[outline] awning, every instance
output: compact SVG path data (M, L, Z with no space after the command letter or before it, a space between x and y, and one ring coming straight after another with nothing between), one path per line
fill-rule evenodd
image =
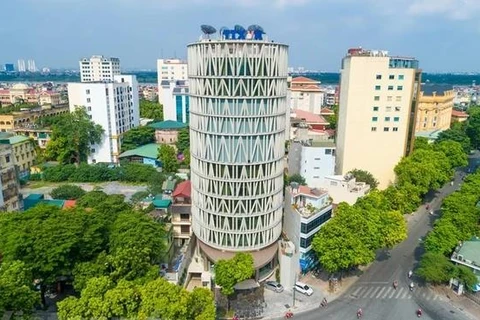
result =
M259 287L259 285L255 280L251 279L248 279L238 283L234 286L235 291L236 290L245 290L254 289Z

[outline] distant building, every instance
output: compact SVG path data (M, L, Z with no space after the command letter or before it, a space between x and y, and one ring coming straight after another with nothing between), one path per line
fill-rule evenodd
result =
M17 112L14 112L10 114L0 114L0 130L3 132L8 131L12 131L15 129L35 129L35 123L39 118L46 117L61 115L69 112L69 108L68 105L59 105L54 107L40 107Z
M15 65L12 63L8 63L4 65L4 70L7 72L14 72L15 70Z
M33 88L25 84L21 83L16 83L11 88L7 89L0 89L0 104L4 106L17 103L24 103L37 104L39 101L39 93Z
M155 129L155 138L157 143L162 144L167 144L174 145L178 140L178 134L180 130L188 126L183 123L170 120L166 120L168 121L163 121L149 124L149 126Z
M469 116L468 113L462 111L454 110L453 108L451 118L452 123L453 122L463 122L467 120Z
M455 94L451 86L450 87L428 86L427 88L425 85L419 95L416 117L415 132L440 130L441 131L449 129L451 124L452 111L453 109Z
M289 165L288 170L289 175L298 174L305 178L306 184L311 187L320 188L324 186L325 177L334 175L335 171L335 144L331 141L293 141L290 146L288 157L288 161Z
M27 178L30 172L30 168L35 164L36 155L35 152L35 148L31 141L29 137L20 135L16 135L11 133L6 133L2 132L4 133L0 133L0 144L5 145L10 145L12 148L12 152L15 164L18 171L19 177L21 179Z
M160 94L161 90L162 82L165 81L187 80L188 78L187 65L187 61L182 60L178 59L157 59L157 73L159 94L158 98L160 103L163 104L163 96Z
M345 202L351 205L353 205L359 198L364 196L369 193L370 189L369 185L363 182L357 182L353 176L349 175L344 176L340 175L334 175L325 177L324 184L324 189L326 189L331 197L334 204L338 204L342 202Z
M320 87L320 81L316 81L305 77L296 77L291 80L289 89L290 93L290 105L289 105L292 110L301 110L310 112L314 114L320 114L321 109L324 103L324 93Z
M18 211L23 209L23 203L20 196L20 189L19 180L17 175L12 147L8 144L0 144L0 185L1 189L0 198L0 210L5 211Z
M30 58L27 62L27 71L30 72L37 72L38 70L36 66L35 60L31 59Z
M120 75L120 60L117 58L109 57L105 57L101 55L94 55L89 58L84 58L79 61L80 70L81 82L109 82L114 81L114 78L116 75Z
M191 215L191 181L187 180L182 182L178 184L172 194L173 203L171 207L171 211L172 217L171 221L173 225L174 231L174 237L177 247L180 247L187 243L192 235L191 222L192 224Z
M25 63L25 60L21 59L20 58L17 62L18 68L18 72L25 72L27 71Z
M159 96L162 96L163 111L164 115L164 120L171 120L185 123L189 123L190 119L190 102L188 82L184 80L173 81L163 80L159 88Z
M352 169L361 169L369 171L379 182L379 188L384 189L396 180L394 168L401 159L410 152L414 138L414 125L418 91L420 88L421 72L418 66L418 60L411 58L389 56L387 51L366 50L361 48L350 49L342 61L339 109L338 114L338 123L336 132L337 160L336 168L337 174L344 175Z
M68 94L70 107L70 111L74 111L78 107L85 107L88 115L95 123L101 125L104 130L104 135L100 144L91 146L92 153L89 157L88 162L93 163L103 162L108 163L116 163L120 154L121 146L121 135L132 128L139 126L139 107L138 84L135 75L113 75L113 81L102 83L98 82L82 83L68 83Z
M13 129L12 131L19 135L27 136L29 139L33 139L38 145L40 148L44 149L51 138L52 130L48 128L37 128L36 126L33 126L29 127L22 127Z
M290 117L292 118L291 122L293 123L294 121L293 119L302 120L304 121L307 126L311 129L316 130L326 130L328 127L329 123L324 117L320 115L320 108L319 110L319 114L315 114L311 112L298 109L296 110L292 110Z
M158 150L161 145L154 143L150 143L152 144L147 144L134 149L123 152L119 157L119 160L127 160L125 161L151 165L156 168L161 167L161 163L158 159Z
M61 97L60 93L50 90L43 90L39 95L39 104L42 106L49 105L53 105L55 106L60 104L61 102Z

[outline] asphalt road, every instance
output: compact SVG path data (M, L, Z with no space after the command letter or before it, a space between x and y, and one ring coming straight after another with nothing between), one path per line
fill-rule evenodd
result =
M399 320L416 319L416 309L420 308L424 311L421 319L444 320L461 320L474 319L472 316L464 313L447 302L445 297L437 295L416 278L408 279L408 271L416 268L423 251L421 244L423 239L432 226L433 221L437 218L443 198L459 188L465 170L456 172L453 186L448 183L441 189L427 197L431 209L436 210L433 216L427 213L424 205L419 208L415 214L408 218L408 238L388 253L382 252L378 254L377 259L359 278L357 282L351 287L338 299L329 303L328 308L295 314L295 319L309 320L328 319L336 319L341 320L356 319L356 311L361 307L363 311L362 319L375 320ZM470 158L469 169L474 170L479 163L480 156L478 152ZM415 284L415 288L412 293L408 287L412 280ZM395 290L392 285L394 280L398 281L400 286Z

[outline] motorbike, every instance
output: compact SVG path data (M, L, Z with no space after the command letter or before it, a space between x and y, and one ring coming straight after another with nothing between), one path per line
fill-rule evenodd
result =
M396 290L398 286L398 282L396 281L394 281L393 284L393 288Z
M421 317L422 315L422 311L423 310L419 309L417 311L417 317Z
M290 311L288 311L285 315L285 319L289 319L293 317L293 313Z

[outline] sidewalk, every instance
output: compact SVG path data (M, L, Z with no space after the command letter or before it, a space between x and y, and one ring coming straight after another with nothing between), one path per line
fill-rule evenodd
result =
M479 319L478 315L480 315L480 305L479 305L463 295L461 296L456 295L450 288L443 286L429 286L430 289L440 295L444 296L448 302L452 307L452 308L457 309L468 315L470 319L474 320Z

